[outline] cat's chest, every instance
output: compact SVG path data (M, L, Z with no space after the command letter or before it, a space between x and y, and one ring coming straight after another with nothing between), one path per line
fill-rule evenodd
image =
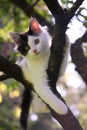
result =
M48 66L48 61L47 63L46 59L41 60L43 59L37 59L35 60L27 60L25 64L25 65L22 66L23 73L26 80L27 80L33 84L34 86L38 85L36 86L40 86L46 82L47 76L46 70Z

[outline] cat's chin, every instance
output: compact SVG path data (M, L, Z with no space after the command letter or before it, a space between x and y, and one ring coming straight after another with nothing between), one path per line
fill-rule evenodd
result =
M30 50L28 54L32 56L36 56L40 54L40 51L34 51Z
M37 52L32 54L33 56L38 55L41 53Z
M40 53L39 52L35 53L33 52L29 52L28 55L32 57L40 55Z

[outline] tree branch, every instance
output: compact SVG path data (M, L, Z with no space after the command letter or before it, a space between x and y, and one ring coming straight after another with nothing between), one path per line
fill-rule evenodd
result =
M13 78L24 85L24 87L28 89L28 84L30 86L28 82L25 80L21 69L18 65L13 63L13 62L7 60L7 59L0 55L0 71L4 72L8 77ZM31 87L31 89L32 89L32 88Z
M82 37L81 36L82 42L82 43L85 42L87 42L87 29L86 31Z
M51 85L52 84L55 86L56 83L58 78L59 72L63 57L64 46L66 43L66 37L65 32L67 28L66 21L66 17L65 13L59 4L57 0L53 0L49 1L48 0L44 0L44 2L45 2L47 6L53 14L55 19L55 27L54 31L53 35L54 34L52 42L51 51L51 55L49 63L48 72L49 78L51 83L51 81L52 81ZM55 7L57 8L55 11Z
M84 0L76 0L76 1L73 5L69 12L68 13L68 18L67 23L69 23L71 19L75 14L75 13Z
M57 26L57 30L59 28L59 31L66 31L66 28L63 28L67 26L66 22L67 23L67 14L59 4L57 0L50 0L51 1L43 0L46 4L48 8L50 10L55 19L56 24L58 24L59 26ZM62 19L64 19L62 20ZM62 28L62 30L61 29ZM65 29L63 30L63 29ZM64 20L64 21L63 20Z
M69 108L68 113L67 115L59 115L53 111L51 110L53 116L62 126L64 130L83 130L81 126L76 118L70 110Z
M55 1L51 0L49 1L45 0L44 1L46 4L48 8L51 12L54 17L55 17L56 13L60 14L59 15L64 13L63 9L62 8L57 1L58 0L53 0Z
M72 44L71 48L71 52L72 62L76 65L76 69L82 77L86 84L87 84L87 57L84 56L82 48L82 44L83 42L87 42L87 30L84 35L78 39L76 40L74 44Z
M4 74L0 76L0 81L1 81L11 78L11 77L5 74Z

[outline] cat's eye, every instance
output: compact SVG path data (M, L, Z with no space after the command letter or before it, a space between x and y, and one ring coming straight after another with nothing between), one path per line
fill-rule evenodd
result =
M25 47L26 52L27 51L28 51L30 47L27 45Z
M39 44L40 40L39 39L35 39L35 41L34 41L36 45Z

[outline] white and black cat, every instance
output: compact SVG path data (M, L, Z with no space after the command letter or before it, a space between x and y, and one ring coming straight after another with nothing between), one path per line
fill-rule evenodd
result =
M26 33L21 34L13 32L10 33L10 35L16 44L16 47L18 51L22 54L23 58L23 59L19 64L23 72L24 76L27 81L33 85L33 89L35 90L36 94L35 93L31 94L35 97L36 97L36 101L38 99L38 95L40 97L37 103L41 102L40 98L41 98L43 102L44 102L48 105L57 113L62 114L66 114L68 110L66 105L52 92L51 88L48 83L49 81L47 74L48 62L49 62L50 54L50 50L51 38L46 28L47 27L42 27L36 19L32 18L31 18L30 22L29 29ZM65 52L63 61L62 66L60 70L60 76L64 74L67 63L69 46L68 48L68 45L65 49ZM32 104L33 108L37 111L37 109L44 109L40 106L34 102Z

